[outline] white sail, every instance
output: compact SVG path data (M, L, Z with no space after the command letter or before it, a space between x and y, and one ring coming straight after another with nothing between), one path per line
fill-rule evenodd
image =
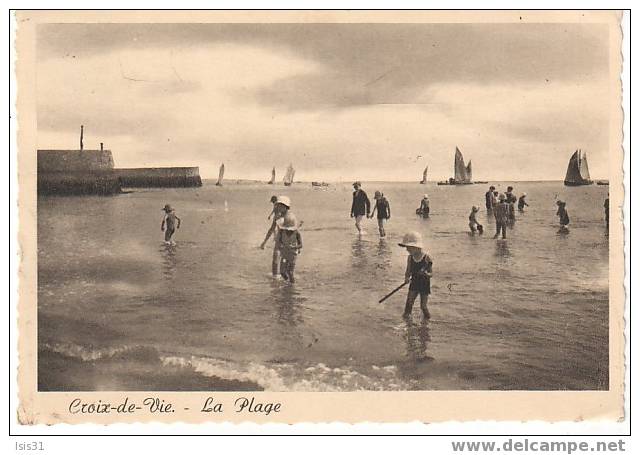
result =
M290 186L293 182L294 174L295 176L295 171L292 165L293 164L290 164L287 169L285 175L283 179L284 183L286 186Z
M428 165L427 165L423 172L423 177L421 182L419 183L423 184L426 184L427 181Z

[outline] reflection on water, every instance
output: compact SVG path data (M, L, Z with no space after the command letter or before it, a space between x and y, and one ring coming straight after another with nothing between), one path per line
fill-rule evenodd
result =
M499 258L500 259L506 260L510 258L511 256L507 240L496 240L495 245L496 245L495 252L495 256Z
M418 362L429 360L433 360L433 358L427 355L427 345L431 340L427 321L416 322L411 318L406 319L406 344L407 356L411 359Z
M278 322L287 326L295 326L302 323L303 321L299 311L299 306L306 300L296 288L295 286L284 282L278 279L274 279L271 284L271 296L276 306L277 316Z
M160 248L160 252L162 253L162 272L165 278L170 280L174 278L177 268L176 245L163 243Z
M381 238L376 248L376 255L378 259L376 266L377 269L385 270L388 269L391 264L392 258L392 252L389 244L386 239Z
M365 245L366 241L363 240L362 236L359 235L353 240L351 249L352 257L352 264L354 268L358 268L363 267L367 265L368 260L365 250Z

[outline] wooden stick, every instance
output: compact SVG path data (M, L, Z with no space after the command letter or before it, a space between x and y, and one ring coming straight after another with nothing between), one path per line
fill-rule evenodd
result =
M402 288L409 283L408 281L406 282L404 282L393 290L388 294L381 299L380 298L379 303L381 303L383 302L397 292Z

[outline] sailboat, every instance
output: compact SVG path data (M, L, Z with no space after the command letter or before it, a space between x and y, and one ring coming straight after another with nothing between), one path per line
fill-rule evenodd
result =
M427 182L428 165L427 165L423 172L423 176L421 182L420 180L420 184L426 184Z
M275 166L272 170L271 175L271 179L266 183L270 184L274 184L275 183L276 173Z
M292 165L293 164L290 164L287 169L283 180L285 186L290 186L293 182L295 171Z
M581 149L577 149L569 161L565 178L564 185L569 186L591 185L593 182L590 178L589 170L587 160L586 153L582 153Z
M223 181L225 168L224 163L220 166L219 172L219 176L216 186L221 186L223 185Z
M465 166L463 155L456 145L456 150L454 160L454 177L449 179L448 181L438 182L438 185L453 185L472 184L472 170L471 161Z

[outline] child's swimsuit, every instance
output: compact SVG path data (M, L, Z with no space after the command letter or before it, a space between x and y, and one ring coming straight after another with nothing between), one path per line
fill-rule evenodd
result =
M430 277L426 276L424 272L431 273L432 271L432 262L429 256L426 253L419 262L416 262L410 254L408 258L410 266L411 282L408 290L417 292L421 294L430 294Z
M378 219L388 219L389 217L388 207L389 207L388 201L383 196L376 201L377 220Z

